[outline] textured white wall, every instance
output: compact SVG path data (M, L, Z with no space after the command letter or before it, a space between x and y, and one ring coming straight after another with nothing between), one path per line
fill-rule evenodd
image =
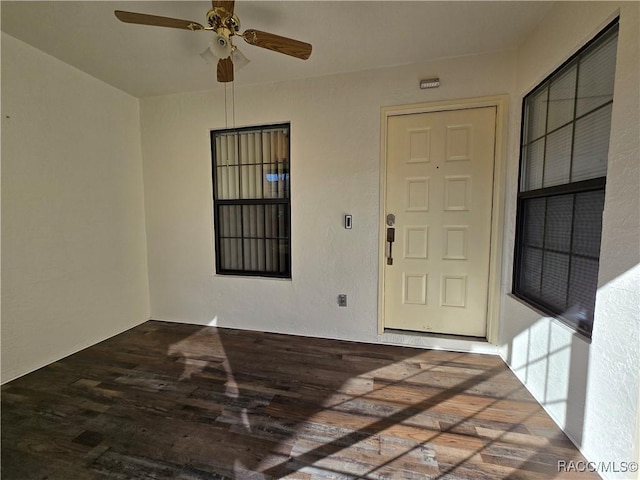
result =
M544 317L510 297L505 297L501 325L502 352L512 368L591 461L637 461L640 375L640 134L640 44L639 3L584 2L558 2L517 52L517 87L514 103L519 103L524 95L620 13L620 28L600 264L600 269L594 328L591 344L575 336L559 322ZM511 130L505 234L504 292L510 291L517 183L519 115L516 115ZM635 478L635 474L622 472L618 474L600 472L606 478Z
M382 106L509 93L514 85L514 56L510 52L304 80L236 89L236 126L291 121L291 160L293 260L293 281L215 276L212 223L210 130L224 127L224 98L222 88L209 92L142 99L142 132L152 318L297 334L378 342L377 327L380 115ZM442 87L432 90L419 90L418 79L440 76ZM343 229L343 214L353 214L353 230ZM348 308L337 307L337 294L348 293Z
M149 308L139 116L139 105L137 100L3 33L2 46L2 381L5 382L125 330L149 318Z
M237 126L288 121L292 124L293 281L219 277L214 276L209 130L224 127L224 99L221 88L210 92L150 98L142 101L142 143L148 242L145 237L138 101L8 36L2 34L2 283L2 376L4 382L126 329L149 318L146 254L148 250L152 318L376 342L379 169L379 122L381 106L512 93L509 162L507 188L503 292L510 290L520 118L519 104L521 97L621 11L620 39L596 319L591 345L556 323L505 295L500 335L503 355L522 380L593 461L630 461L638 453L640 316L639 135L638 3L558 3L516 54L504 53L237 89L236 120ZM417 79L439 75L443 86L436 90L418 91ZM342 214L354 214L354 230L342 229ZM349 294L349 308L336 307L336 294Z

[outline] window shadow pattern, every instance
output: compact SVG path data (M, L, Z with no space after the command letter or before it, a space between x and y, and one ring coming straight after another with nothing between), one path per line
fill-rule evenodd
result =
M2 386L2 478L223 479L390 479L565 478L557 462L584 459L498 357L300 337L152 321ZM599 478L588 474L568 478Z

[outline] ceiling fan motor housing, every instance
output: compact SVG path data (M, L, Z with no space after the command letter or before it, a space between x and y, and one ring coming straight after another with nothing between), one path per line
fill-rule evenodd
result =
M207 14L207 19L209 24L212 29L220 33L220 30L224 30L228 32L228 36L236 34L240 29L240 23L237 16L228 12L224 7L218 6L210 10Z

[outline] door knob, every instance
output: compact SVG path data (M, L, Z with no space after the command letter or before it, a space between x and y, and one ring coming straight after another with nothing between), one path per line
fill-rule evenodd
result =
M387 265L393 265L392 247L395 240L395 228L391 227L388 227L386 233L386 238L388 246Z

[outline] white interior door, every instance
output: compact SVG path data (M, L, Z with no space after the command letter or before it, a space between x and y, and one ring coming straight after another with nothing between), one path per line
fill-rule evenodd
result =
M396 217L393 226L395 239L391 247L392 264L388 264L390 244L386 247L384 274L384 328L485 337L486 333L488 286L490 255L496 116L496 107L484 107L459 110L392 116L387 119L386 218L390 213Z

